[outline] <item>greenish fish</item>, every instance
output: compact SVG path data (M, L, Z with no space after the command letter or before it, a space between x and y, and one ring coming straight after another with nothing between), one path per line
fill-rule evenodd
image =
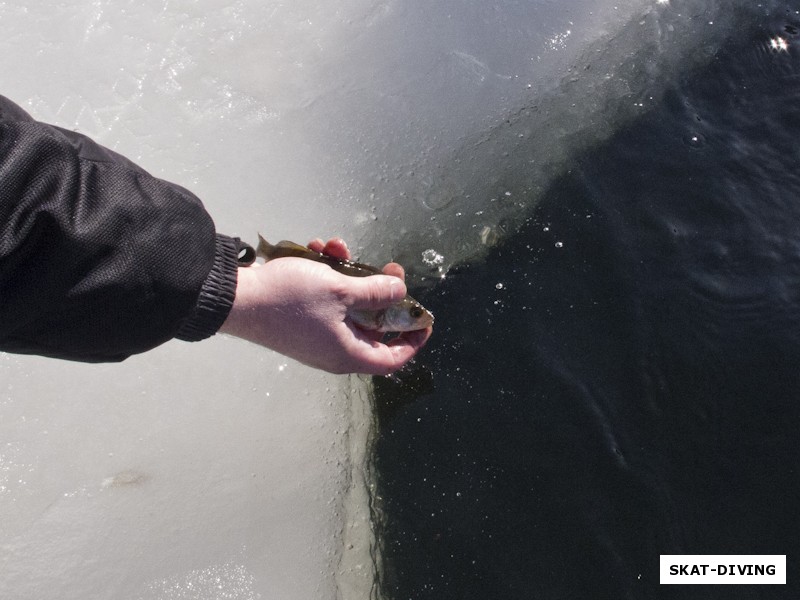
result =
M353 322L364 329L382 332L404 332L424 329L433 324L434 316L411 296L406 295L403 299L387 308L380 310L351 309L347 312ZM267 242L260 234L256 255L267 261L284 257L299 257L326 264L335 270L347 276L364 277L383 273L378 269L372 266L337 258L316 252L304 246L288 241L282 241L274 245Z

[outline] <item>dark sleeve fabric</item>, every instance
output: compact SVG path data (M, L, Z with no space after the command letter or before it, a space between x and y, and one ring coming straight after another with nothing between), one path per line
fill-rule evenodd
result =
M17 106L0 95L0 351L35 354L87 362L117 361L150 349L174 337L192 342L213 335L227 316L235 295L238 241L216 233L213 222L198 199L186 189L153 177L125 158L72 131L37 122Z

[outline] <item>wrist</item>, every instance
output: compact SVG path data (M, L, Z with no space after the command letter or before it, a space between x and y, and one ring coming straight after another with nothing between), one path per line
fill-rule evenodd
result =
M247 267L240 267L238 270L235 294L231 307L224 321L218 331L222 333L233 335L239 337L246 337L245 332L250 329L248 323L253 317L253 304L252 300L255 296L253 289L257 285L254 277L253 268Z

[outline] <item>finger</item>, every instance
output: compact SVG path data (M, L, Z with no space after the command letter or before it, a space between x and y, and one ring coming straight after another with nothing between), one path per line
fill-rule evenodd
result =
M322 253L324 248L324 241L320 238L316 238L309 242L307 246L310 249L316 252Z
M401 278L387 275L372 275L364 278L349 277L343 283L347 284L343 290L344 301L347 306L360 309L379 309L388 307L404 298L407 292L405 284Z
M351 256L350 252L345 241L340 238L332 238L327 243L322 241L320 238L316 238L309 242L307 246L310 249L316 252L322 253L339 259L350 260Z
M340 238L331 238L325 245L322 253L341 259L350 260L351 254L345 241Z
M427 342L432 332L432 327L427 329L414 332L410 332L392 340L387 344L373 344L360 358L360 364L359 371L375 375L388 375L398 370L407 364Z
M427 342L431 336L434 328L430 326L424 329L401 333L400 336L388 342L388 346L401 345L407 345L414 349L415 352L422 348Z
M371 345L378 343L381 343L386 333L373 330L364 329L356 323L349 319L346 319L346 323L353 333L353 334L357 339L365 341Z
M399 263L391 262L383 267L383 273L405 280L405 272L403 267Z

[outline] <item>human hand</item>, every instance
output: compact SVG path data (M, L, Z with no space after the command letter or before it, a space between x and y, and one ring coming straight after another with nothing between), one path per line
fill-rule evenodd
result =
M404 271L400 265L391 262L383 269L385 274L366 277L349 277L335 271L327 265L301 258L287 257L239 268L236 295L230 314L220 330L274 350L310 366L335 373L389 374L397 370L410 360L427 341L433 328L404 333L384 344L382 333L364 330L355 325L347 315L348 308L379 309L387 307L405 297ZM326 244L317 239L308 244L310 249L348 260L350 254L343 240L336 238Z

